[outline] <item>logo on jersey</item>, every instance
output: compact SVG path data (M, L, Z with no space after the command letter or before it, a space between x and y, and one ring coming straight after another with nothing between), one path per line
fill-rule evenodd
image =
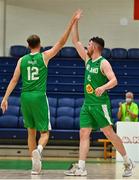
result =
M92 94L94 91L94 90L90 84L87 84L86 86L86 90L88 94Z
M98 72L98 68L94 68L92 67L88 64L86 67L86 70L90 72L91 73L93 73L97 74Z
M97 74L98 72L98 68L95 68L91 71L93 71L93 73Z
M90 83L91 82L91 78L90 73L87 77L87 79Z
M28 61L28 64L32 64L33 65L37 64L37 63L36 59L35 61Z

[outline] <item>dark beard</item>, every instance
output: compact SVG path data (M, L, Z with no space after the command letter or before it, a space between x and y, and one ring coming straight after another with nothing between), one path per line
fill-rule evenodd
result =
M91 54L88 50L87 53L87 54L91 59L92 54L93 56L94 51L91 52Z

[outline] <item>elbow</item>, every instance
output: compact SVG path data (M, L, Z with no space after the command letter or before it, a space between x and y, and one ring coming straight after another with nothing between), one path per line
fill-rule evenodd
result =
M114 86L117 86L118 84L118 82L116 78L114 80Z

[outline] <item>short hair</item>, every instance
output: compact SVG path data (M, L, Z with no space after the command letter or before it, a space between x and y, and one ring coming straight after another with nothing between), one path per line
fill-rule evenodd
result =
M33 49L39 46L40 44L40 37L37 35L32 35L28 37L27 40L29 47Z
M105 43L104 39L101 38L97 36L98 37L94 37L89 40L89 42L92 41L98 44L101 48L102 51L105 45Z

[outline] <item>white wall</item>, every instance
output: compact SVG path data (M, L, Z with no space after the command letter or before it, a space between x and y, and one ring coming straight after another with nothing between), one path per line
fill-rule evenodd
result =
M84 15L80 22L80 31L81 41L86 45L90 37L95 36L102 36L106 42L106 46L111 48L116 47L122 47L126 48L135 47L139 47L139 21L133 21L133 5L134 0L8 0L7 11L7 15L6 48L8 54L10 45L17 44L21 44L26 45L26 39L28 35L36 33L41 37L43 46L53 45L60 36L64 30L69 19L72 13L75 9L80 8L84 10ZM120 19L125 17L128 21L128 25L124 26L120 26ZM65 46L72 45L71 40L69 40Z

